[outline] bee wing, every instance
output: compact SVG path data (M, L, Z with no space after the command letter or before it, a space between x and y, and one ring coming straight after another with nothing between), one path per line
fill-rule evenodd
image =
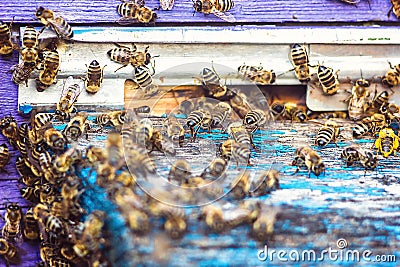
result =
M73 85L74 81L73 82L73 78L74 77L70 76L65 80L62 91L60 98L60 99L66 96L68 92L70 86Z
M79 89L76 91L75 92L72 98L72 103L75 103L78 97L85 88L84 84L85 83L81 80L78 85L79 85Z
M215 15L217 17L225 21L232 23L236 22L236 21L235 17L231 14L225 12L221 12L216 10L213 10L211 13Z
M133 24L138 23L137 19L122 17L120 19L116 20L117 23L124 26L126 25L130 25Z

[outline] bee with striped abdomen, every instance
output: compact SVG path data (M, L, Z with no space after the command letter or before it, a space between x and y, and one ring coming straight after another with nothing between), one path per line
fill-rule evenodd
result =
M178 184L181 184L185 182L191 175L191 168L187 160L185 159L177 159L172 165L170 169L170 171L168 175L168 181L169 181L173 180L178 182Z
M212 117L211 126L214 127L223 127L222 123L228 118L228 119L231 117L232 113L232 108L229 103L224 102L220 102L216 105L215 105L212 111Z
M359 161L361 165L365 168L365 171L370 170L374 170L378 165L378 160L376 156L377 155L374 155L372 151L362 149L360 146L356 145L352 145L352 146L347 147L343 150L341 154L341 158L345 160L347 167L352 166L355 162Z
M400 16L400 1L398 0L391 0L391 6L392 4L390 11L389 9L387 16L388 14L388 18L389 18L391 13L393 12L393 13L399 20Z
M150 145L153 134L155 131L153 127L153 124L151 120L147 118L141 120L136 128L135 132L136 134L136 142L141 145L145 147L147 147Z
M256 83L256 84L265 85L273 84L274 83L276 79L276 75L274 71L272 70L268 71L266 70L261 66L258 67L254 66L244 65L242 65L238 67L238 71L239 75L243 77L244 79L252 81Z
M208 119L206 111L205 111L201 109L197 109L199 110L195 110L190 113L187 118L186 121L187 126L190 128L191 133L191 137L193 141L195 141L197 133L205 121ZM195 129L196 127L196 131Z
M164 122L167 129L167 136L174 142L178 141L179 146L182 146L184 141L184 137L185 131L182 125L178 120L173 114L170 114Z
M0 126L1 132L7 139L12 146L16 147L17 143L18 138L19 140L18 133L18 127L17 122L14 117L10 114L10 115L4 117L0 119Z
M22 59L24 62L34 66L36 66L39 54L38 43L38 33L33 26L26 26L23 35L22 42L22 46L20 51Z
M8 26L5 22L1 21L0 22L0 55L7 55L12 53L13 51L14 45L11 38L11 34L12 20Z
M81 154L80 150L78 150L76 146L71 146L69 149L62 154L57 156L52 162L54 167L57 172L64 173L71 169L72 165L73 164L81 160Z
M399 137L394 133L393 129L389 128L384 128L379 131L378 136L373 145L373 147L377 148L380 153L386 158L392 154L396 155L396 151L398 150L399 146Z
M239 123L240 122L232 122L232 123L228 125L227 130L228 134L238 143L243 144L249 147L251 146L255 149L257 148L253 142L252 134L248 132L248 131L244 125Z
M51 127L45 130L43 135L46 143L47 143L48 146L55 150L62 150L65 148L66 142L65 138L61 131L56 130L56 129Z
M21 226L22 218L22 213L21 208L18 203L10 203L6 205L5 204L6 212L4 217L5 223L2 229L2 235L6 240L10 241L14 241L18 242L21 241L22 235L22 230Z
M227 162L225 159L221 158L217 157L219 158L214 158L207 168L206 167L200 176L203 178L210 176L215 179L216 178L217 178L224 174L225 171L227 166Z
M375 91L374 98L370 101L369 106L369 110L378 111L380 111L381 107L389 104L390 97L394 94L394 91L390 88L391 93L386 90L381 91L378 95L377 90L375 87Z
M320 84L322 88L324 94L328 95L332 95L336 93L338 91L339 87L339 83L338 74L339 70L338 70L334 73L333 69L322 65L319 65L317 69L317 76Z
M24 225L23 234L26 239L31 240L37 240L39 237L39 228L38 223L35 219L33 213L33 209L31 206L26 212L24 218Z
M77 111L74 105L77 100L78 97L82 91L83 91L84 87L82 84L74 83L73 77L69 76L65 82L60 98L59 102L57 103L57 107L55 113L55 115L63 120L69 119L70 117L70 113Z
M353 137L358 138L364 136L368 133L372 133L373 134L380 131L383 128L387 127L387 123L386 118L384 114L376 113L372 115L372 116L364 118L353 127Z
M291 50L289 56L291 62L294 68L290 71L294 70L297 78L300 82L308 82L310 79L310 68L308 55L306 47L298 44L294 44L291 48Z
M368 110L369 106L369 101L368 97L370 96L370 92L368 88L370 86L370 82L368 80L361 78L362 79L358 79L355 83L352 82L353 86L352 88L351 95L343 102L348 102L348 110L349 118L353 120L357 120L361 119L366 116L366 111Z
M55 16L54 12L52 10L43 8L44 7L39 7L36 11L35 15L45 26L46 27L50 27L55 31L59 38L67 40L70 40L73 36L73 31L71 27L64 18L60 16L56 17Z
M230 10L234 7L234 3L233 0L192 0L195 12L199 12L204 14L205 15L212 14L223 20L227 21L228 22L235 22L236 20L233 16L233 15L226 13L226 12Z
M276 190L280 188L279 179L279 172L275 170L271 169L273 170L267 170L262 172L258 177L258 178L252 181L250 193L251 193L251 196L262 196L270 193L274 190Z
M317 119L333 119L337 118L342 119L347 119L348 115L347 112L337 111L335 112L323 112L319 114L318 113Z
M8 146L4 143L0 145L0 171L3 172L7 172L4 168L8 163L10 160L11 156L9 152Z
M20 261L20 256L16 246L5 239L4 238L0 238L0 255L4 256L4 257L6 261L6 266L9 266L9 263L16 264L18 264Z
M42 203L38 203L34 208L33 211L34 217L38 222L40 224L46 229L46 232L52 232L56 234L63 234L64 230L64 227L62 221L57 217L51 214L49 209L48 206Z
M35 68L35 66L31 64L23 62L13 66L9 71L10 72L12 72L12 81L16 84L20 84L25 83L26 86L28 86L28 79L30 78L31 74Z
M304 146L297 149L296 148L295 154L295 158L292 163L291 165L293 166L297 166L296 173L300 170L300 167L305 166L308 170L309 178L311 174L312 171L317 177L323 172L325 172L325 165L322 160L320 156L316 151L311 148L307 146Z
M117 10L118 14L122 16L119 20L118 18L117 23L124 25L131 24L136 22L143 23L154 23L157 18L157 14L150 8L144 5L144 0L120 0L124 3L118 5Z
M115 72L122 68L127 66L130 64L135 68L141 66L146 66L150 64L151 62L152 57L150 53L148 52L149 46L146 47L144 51L137 51L137 47L133 42L132 46L132 50L128 47L117 44L115 45L118 47L108 50L107 54L110 58L112 60L118 63L122 64L122 66L118 68Z
M87 113L83 112L80 112L75 115L68 123L66 127L64 128L63 133L67 139L70 139L76 142L81 135L86 134L86 140L88 137L87 131L90 129L89 124L87 121Z
M286 117L291 120L291 122L295 121L300 122L304 122L309 119L306 113L306 112L295 103L291 102L289 102L284 104L285 114Z
M87 92L91 94L97 93L99 90L103 80L103 71L105 66L101 67L97 60L93 60L87 67L86 75L85 80L85 87Z
M37 91L41 92L43 91L53 84L57 83L56 77L59 70L60 63L60 59L59 54L57 50L53 50L49 51L47 50L42 53L39 54L39 58L43 59L42 60L43 69L40 71L39 76L36 80L36 87Z
M322 147L327 145L332 142L337 146L336 141L340 134L340 126L333 120L330 119L326 121L325 122L322 127L320 127L317 133L315 144Z
M387 71L382 79L382 84L390 88L396 86L400 84L400 64L397 64L393 66L391 62L388 62L390 67L390 70ZM399 4L399 9L400 7L400 2Z
M250 180L250 173L247 169L244 173L239 173L239 174L232 182L230 186L232 188L230 192L233 196L234 199L239 200L237 199L242 199L249 195L251 183Z
M250 166L250 154L251 152L249 146L246 144L239 143L233 140L229 139L222 143L220 148L221 156L227 160L232 158L235 159L237 167L239 163L246 162L247 166Z
M144 91L145 95L149 97L154 95L159 92L157 91L159 90L158 86L153 80L148 68L144 66L140 66L135 68L134 73L135 80L139 87Z
M249 111L245 116L243 120L243 125L245 125L247 127L251 127L253 128L251 132L253 133L253 132L257 131L260 127L264 126L267 121L267 119L266 115L264 111L259 109L256 109Z

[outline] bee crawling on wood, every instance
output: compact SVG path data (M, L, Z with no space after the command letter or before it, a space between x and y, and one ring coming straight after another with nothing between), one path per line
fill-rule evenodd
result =
M400 64L397 64L393 66L391 62L388 62L390 67L390 70L387 71L382 79L382 84L390 88L396 86L400 84ZM400 1L399 3L399 10L400 8Z
M11 32L12 22L11 20L10 25L7 25L5 22L1 21L0 22L0 55L7 55L12 53L14 48L14 45L11 38L12 38Z
M294 68L288 71L295 71L295 74L297 78L301 83L310 81L311 77L309 59L306 47L299 44L293 44L291 47L291 52L290 50L289 58Z
M236 20L233 15L226 13L226 12L230 10L234 7L234 3L233 0L192 0L195 12L197 12L205 14L205 15L212 14L221 19L228 22L235 22Z
M117 11L122 17L116 21L121 25L125 25L132 24L136 22L143 23L154 23L158 17L156 13L150 7L145 6L145 0L121 0L122 4L118 4Z
M84 78L86 91L91 94L94 94L98 92L100 88L103 81L103 72L105 65L101 68L100 65L97 60L93 60L87 67L87 70L85 80Z
M380 153L386 158L390 156L391 154L396 155L396 152L399 148L399 137L394 133L393 129L389 128L384 128L379 131L378 136L374 143L372 147L373 147L377 148Z
M296 148L295 154L295 158L292 163L292 166L298 166L298 167L295 173L299 171L301 166L304 166L308 168L309 178L312 171L317 177L323 172L325 172L325 165L322 160L321 156L314 150L308 146L304 146L297 149Z
M35 68L35 66L31 64L23 62L20 63L15 65L11 67L11 69L7 72L12 72L12 81L16 84L20 84L25 83L26 87L28 87L28 79L30 78L31 74Z
M335 121L331 119L329 119L325 121L325 122L318 130L315 142L316 145L323 147L327 145L332 142L333 143L337 146L336 141L337 139L340 135L340 125ZM321 124L319 122L312 120L310 122Z
M341 154L341 158L345 160L347 167L352 166L355 162L359 161L361 165L365 168L365 174L367 170L374 170L378 165L378 160L376 156L377 155L374 155L372 151L362 149L360 146L356 145L352 145L352 146L347 147L343 150Z
M274 83L276 79L276 74L272 71L274 70L269 71L265 70L262 66L256 66L242 65L238 67L238 71L239 75L248 80L253 81L257 84L263 85L267 85L272 84Z
M348 114L350 119L355 120L359 120L368 115L366 113L370 105L369 97L370 93L368 87L370 87L370 81L366 79L362 78L356 81L355 83L350 80L353 85L352 87L351 94L347 99L343 100L343 102L348 102Z
M41 7L39 7L36 11L35 16L45 25L44 28L39 32L42 32L46 27L50 27L55 31L59 38L61 38L65 40L70 40L73 36L73 32L71 27L64 18L60 16L56 17L55 16L54 12L52 10Z
M321 65L318 65L317 70L317 75L319 83L322 88L324 94L327 95L332 95L336 93L339 89L339 82L338 75L339 71L338 69L335 73L332 68Z
M59 102L57 103L57 107L55 113L55 115L63 120L66 120L70 118L70 114L74 112L76 112L75 101L76 103L78 97L83 90L84 88L83 84L81 84L75 83L72 76L69 76L65 82L60 98Z

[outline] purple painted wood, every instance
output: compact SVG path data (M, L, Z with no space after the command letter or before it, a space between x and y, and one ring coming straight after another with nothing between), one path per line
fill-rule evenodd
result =
M393 14L388 20L387 13L391 7L390 0L371 0L371 10L366 0L362 0L357 6L350 5L337 0L310 0L306 1L290 0L272 0L268 1L264 0L234 0L235 6L230 12L236 19L238 23L282 23L291 22L295 23L304 22L316 22L320 23L331 22L385 22L389 21L394 22L398 21ZM121 17L117 13L116 8L120 1L96 0L92 1L82 0L63 1L27 0L18 1L4 0L0 13L0 20L9 21L15 16L14 23L38 23L34 15L37 7L42 6L52 9L64 17L72 24L106 23L113 22ZM175 23L220 23L223 21L213 15L204 16L198 13L193 15L193 4L191 0L176 0L174 8L170 11L156 11L159 17L157 21L156 26L160 24ZM154 9L159 6L158 0L147 0L146 5Z

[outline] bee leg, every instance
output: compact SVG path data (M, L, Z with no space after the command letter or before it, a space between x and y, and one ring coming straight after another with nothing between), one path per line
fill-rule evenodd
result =
M296 170L292 175L293 175L297 174L300 170L300 168L298 166Z
M129 65L122 65L122 66L118 68L113 72L116 72L121 69Z

